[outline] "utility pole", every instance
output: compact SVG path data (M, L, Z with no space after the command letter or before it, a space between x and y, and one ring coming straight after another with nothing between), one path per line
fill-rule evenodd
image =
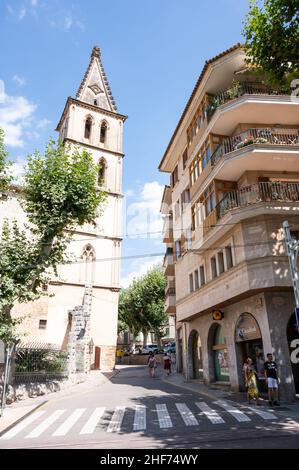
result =
M293 284L294 294L296 304L295 315L298 333L299 331L299 274L297 260L298 260L299 246L299 241L292 238L291 235L288 221L283 221L283 227L285 236L285 240L290 267L290 271Z

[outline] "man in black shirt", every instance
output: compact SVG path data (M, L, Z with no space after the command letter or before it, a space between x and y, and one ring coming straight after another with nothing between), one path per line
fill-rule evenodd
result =
M268 387L269 405L272 406L274 405L279 406L278 399L277 400L278 394L278 378L277 365L275 361L273 361L273 356L270 352L267 355L267 360L264 364L264 372L266 380L266 383Z

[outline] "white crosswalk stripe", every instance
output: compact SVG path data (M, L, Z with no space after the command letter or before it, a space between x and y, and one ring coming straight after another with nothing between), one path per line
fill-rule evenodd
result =
M125 407L123 406L119 406L115 408L115 412L114 413L107 429L107 432L120 432L121 426L125 412Z
M191 426L198 425L198 422L194 415L190 410L185 403L176 403L176 406L186 426Z
M31 432L25 437L27 438L34 438L38 437L48 428L61 416L65 413L66 410L57 410L53 413L39 425Z
M83 414L85 412L86 408L79 408L81 409L76 409L67 419L52 435L53 436L62 436L66 435L78 420Z
M32 423L40 417L45 413L45 410L41 411L38 411L34 413L7 432L0 437L0 439L5 440L12 439L10 438L14 437L26 428L26 427Z
M277 419L277 417L272 413L267 411L261 410L261 409L257 407L255 408L249 406L245 406L253 412L262 417L262 418L266 420L270 420Z
M83 427L80 432L80 434L89 434L93 433L99 421L103 415L105 411L105 407L99 407L98 409L97 407Z
M135 409L135 413L133 426L133 430L136 431L141 431L146 429L146 406L144 405L136 405Z
M222 418L215 410L210 408L205 402L196 402L196 405L203 413L212 423L213 424L221 424L226 422L222 419Z
M219 400L214 402L215 404L224 409L231 415L239 422L247 422L252 420L240 410L236 408L227 402L222 400Z
M173 427L173 425L169 414L167 408L166 404L157 404L156 407L159 423L160 428L168 428Z

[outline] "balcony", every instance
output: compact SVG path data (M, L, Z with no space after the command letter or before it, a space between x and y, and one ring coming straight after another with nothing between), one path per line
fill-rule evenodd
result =
M174 287L168 287L165 292L165 301L166 313L171 314L175 314L176 312L176 292Z
M173 243L173 219L172 214L168 214L170 215L165 216L163 228L163 243Z
M175 274L174 261L174 257L172 251L168 250L164 257L163 265L165 269L165 275L168 276L174 276Z

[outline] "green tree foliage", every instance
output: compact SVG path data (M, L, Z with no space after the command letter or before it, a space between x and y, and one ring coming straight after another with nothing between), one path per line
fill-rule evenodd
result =
M10 165L11 167L11 162L8 161L8 153L5 148L4 143L4 133L2 129L0 127L0 193L6 189L11 179L8 172ZM0 202L1 200L1 193L0 195Z
M14 327L15 323L12 319L10 313L15 302L26 302L34 300L43 294L42 286L49 281L50 272L57 273L57 266L61 263L66 262L66 248L71 239L71 234L77 225L88 223L94 224L100 208L106 198L106 194L98 190L97 183L98 167L94 164L92 155L85 151L81 151L77 148L73 150L69 147L51 140L43 155L37 152L29 157L25 172L25 182L20 201L29 221L29 226L26 231L19 228L15 220L11 226L5 221L2 230L2 235L0 241L0 320L1 324L0 337L7 338L16 334Z
M266 72L270 82L274 84L284 84L288 83L295 78L299 78L299 5L298 0L251 0L248 14L245 19L243 34L245 38L245 45L246 51L249 57L249 63Z
M157 267L151 270L144 276L134 281L128 288L121 291L119 305L119 322L123 332L126 326L135 336L141 331L144 336L145 345L148 332L155 332L159 338L162 334L162 330L169 317L165 314L164 299L164 293L166 285L166 279L161 269Z

